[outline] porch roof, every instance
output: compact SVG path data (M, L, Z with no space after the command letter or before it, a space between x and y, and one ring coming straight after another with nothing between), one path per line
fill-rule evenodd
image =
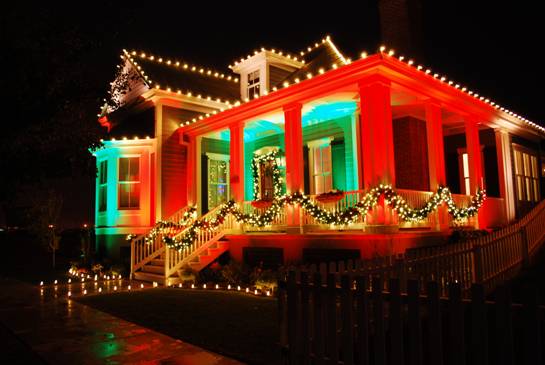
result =
M296 103L304 103L316 98L350 87L356 92L358 83L370 78L379 77L425 97L437 101L445 108L461 115L471 117L495 127L511 130L523 130L532 134L545 135L545 128L524 118L473 92L421 66L415 66L412 61L405 61L404 57L397 58L391 52L387 53L382 47L379 53L368 56L362 54L362 58L353 62L334 63L315 72L296 79L289 77L289 82L283 81L282 88L274 88L272 92L243 103L239 102L217 113L189 121L181 121L182 132L191 135L198 135L226 127L230 124L248 121L261 115L279 110L288 105ZM294 74L302 75L297 70Z

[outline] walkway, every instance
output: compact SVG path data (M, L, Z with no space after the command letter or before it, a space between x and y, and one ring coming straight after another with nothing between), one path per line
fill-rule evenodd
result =
M234 365L242 363L204 350L81 304L67 298L67 285L58 285L57 289L46 286L41 294L38 287L12 280L0 279L0 334L2 362L31 364L35 363L58 364L167 364L190 365Z

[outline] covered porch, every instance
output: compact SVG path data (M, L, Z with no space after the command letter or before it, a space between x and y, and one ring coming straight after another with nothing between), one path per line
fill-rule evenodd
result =
M500 183L506 179L500 173L505 170L502 145L494 140L500 133L478 122L476 117L383 77L374 76L301 100L270 109L255 108L239 115L228 112L222 123L201 124L182 128L183 137L189 142L188 167L188 202L196 206L201 217L232 198L244 214L266 215L274 198L297 192L309 197L321 210L338 214L356 206L372 189L382 185L389 186L412 208L423 208L441 187L451 188L453 202L458 209L471 206L473 196L488 184L493 185L493 195L487 199L478 216L459 220L448 214L446 204L441 204L433 212L419 220L402 220L382 199L373 209L342 225L324 224L297 205L287 204L276 211L273 220L265 225L239 224L237 230L247 233L267 231L294 233L329 231L362 231L372 233L395 232L401 229L445 231L454 226L468 226L478 228L503 225L507 222L509 213L504 200L505 190ZM483 154L482 137L492 134L492 153ZM452 139L457 140L459 158L453 161L449 154ZM458 182L451 187L452 169L457 169ZM492 161L496 168L486 168Z

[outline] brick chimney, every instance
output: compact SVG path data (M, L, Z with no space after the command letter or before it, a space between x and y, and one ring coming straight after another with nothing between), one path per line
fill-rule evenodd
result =
M422 7L421 0L379 0L378 4L380 20L381 42L388 47L393 47L396 51L404 53L409 56L423 57L422 46L423 41L422 36Z

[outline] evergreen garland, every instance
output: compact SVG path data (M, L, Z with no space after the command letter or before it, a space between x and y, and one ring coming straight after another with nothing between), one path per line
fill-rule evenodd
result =
M297 204L316 220L320 223L338 226L346 225L355 221L359 215L365 215L379 202L379 198L383 195L386 203L394 209L402 221L415 222L423 220L441 204L446 202L449 214L457 221L474 216L482 205L486 197L486 191L479 189L473 198L471 205L466 208L457 208L449 189L441 186L422 208L414 208L409 206L403 197L399 196L390 185L382 185L372 189L355 205L342 211L331 212L322 208L310 197L299 192L275 198L269 208L261 214L251 213L243 213L234 201L230 201L220 206L218 213L215 217L209 220L203 219L195 221L181 237L163 237L164 243L171 248L178 249L187 248L195 241L200 230L213 230L223 223L227 214L232 214L237 222L259 227L270 225L275 218L280 214L281 209L287 204L293 205Z

